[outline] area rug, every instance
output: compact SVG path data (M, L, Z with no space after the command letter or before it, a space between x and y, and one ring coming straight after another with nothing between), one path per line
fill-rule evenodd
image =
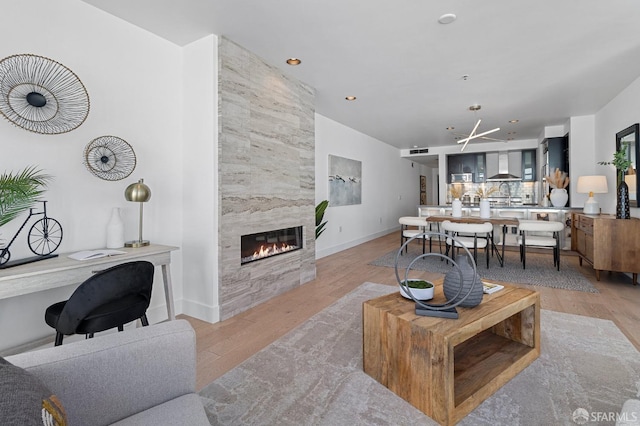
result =
M372 283L365 283L204 388L200 395L212 425L433 425L437 423L413 407L362 371L362 302L398 290L394 287ZM586 415L591 419L615 418L626 400L635 399L636 391L635 382L640 379L640 354L614 324L610 321L543 310L541 315L542 337L542 353L540 357L462 420L461 425L572 425L574 416ZM614 424L607 422L594 424Z
M522 264L519 259L519 253L514 251L505 251L505 266L501 268L496 256L490 258L490 267L486 269L486 258L483 250L479 250L478 257L478 265L477 269L480 276L485 279L549 287L554 288L595 293L600 293L587 278L578 270L561 257L560 272L553 265L552 254L527 253L526 269L522 269ZM430 256L418 260L411 269L441 273L445 273L452 268L452 264L442 261L438 256ZM421 248L410 247L407 253L401 256L398 264L402 274L411 261L416 257L422 254ZM394 267L398 250L393 250L368 264L376 266Z

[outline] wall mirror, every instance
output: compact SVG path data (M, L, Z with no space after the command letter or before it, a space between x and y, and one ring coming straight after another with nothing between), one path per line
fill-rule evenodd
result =
M630 206L634 207L638 207L638 180L640 176L637 172L638 166L638 154L640 151L640 129L639 131L640 124L636 123L621 131L616 134L616 150L620 150L621 146L626 146L626 151L628 159L632 162L624 177L625 181L629 188L629 196Z

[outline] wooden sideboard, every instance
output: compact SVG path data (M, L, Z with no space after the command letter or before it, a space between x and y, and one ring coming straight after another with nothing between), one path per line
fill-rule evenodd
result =
M614 215L590 215L574 212L572 218L571 248L580 255L580 266L584 258L595 270L597 280L600 280L600 270L632 273L634 286L637 284L637 277L640 270L640 219L636 218L626 219L616 219Z

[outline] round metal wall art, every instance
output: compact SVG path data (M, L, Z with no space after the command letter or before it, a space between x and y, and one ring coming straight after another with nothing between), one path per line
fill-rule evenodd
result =
M12 123L29 131L42 134L59 134L68 132L78 127L86 120L90 105L88 93L79 78L69 69L63 65L49 58L30 54L21 54L7 57L0 62L0 113Z
M85 165L90 172L101 179L112 181L122 180L130 175L136 167L136 157L132 147L124 140L115 136L102 136L93 140L85 147L84 154L84 161Z

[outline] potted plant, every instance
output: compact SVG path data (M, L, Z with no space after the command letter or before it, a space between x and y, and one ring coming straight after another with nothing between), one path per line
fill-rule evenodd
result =
M324 232L324 228L327 222L327 221L322 222L326 209L329 203L328 200L324 200L318 204L315 209L315 222L316 226L315 235L316 239Z
M627 154L627 145L622 144L618 150L614 153L614 157L612 161L602 161L597 163L600 165L615 165L617 172L617 187L616 210L616 218L623 219L630 219L629 193L629 189L624 179L624 175L631 165L632 163Z
M42 171L32 166L30 166L18 173L6 172L0 175L0 227L11 221L23 212L32 207L39 197L45 190L46 184L50 180L50 176L42 173Z
M406 285L404 280L400 286L400 292L402 296L408 299L429 300L433 298L434 292L434 287L432 283L428 281L417 279L406 279ZM410 296L404 288L408 285L410 294Z

